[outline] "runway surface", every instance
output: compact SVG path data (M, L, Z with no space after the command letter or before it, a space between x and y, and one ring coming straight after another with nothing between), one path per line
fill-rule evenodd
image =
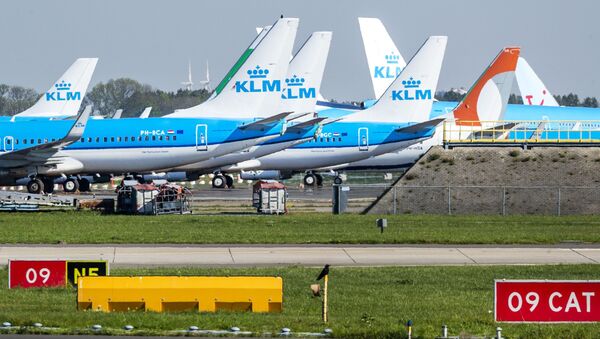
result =
M391 246L345 245L335 246L303 245L259 245L255 246L219 245L101 245L97 246L81 245L35 245L29 246L5 245L0 248L0 264L6 265L9 259L33 259L108 260L112 267L151 266L266 266L289 265L319 266L325 263L338 266L373 266L394 265L403 266L436 265L503 265L548 264L600 264L600 246L570 245L537 247L529 246L455 246L433 245L428 246L406 245Z

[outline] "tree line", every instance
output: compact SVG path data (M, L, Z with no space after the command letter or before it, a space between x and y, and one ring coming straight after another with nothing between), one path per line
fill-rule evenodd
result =
M191 107L199 104L208 99L212 93L203 89L190 91L185 90L169 91L164 91L128 78L109 79L106 83L98 83L85 96L82 108L89 104L93 105L94 114L110 117L119 109L123 109L122 117L136 117L148 106L152 107L151 116L161 116L172 112L176 110ZM16 86L0 84L0 115L13 115L23 111L30 107L37 101L41 94L32 89ZM566 95L555 95L557 102L562 106L599 107L598 99L594 97L579 98L577 94L571 93ZM439 101L460 101L466 95L456 91L438 91L435 96ZM523 104L521 96L512 94L508 103Z

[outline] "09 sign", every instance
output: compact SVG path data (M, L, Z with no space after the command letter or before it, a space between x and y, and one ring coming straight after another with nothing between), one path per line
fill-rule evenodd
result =
M600 322L600 281L590 281L514 280L496 280L495 285L495 320L501 322Z
M64 287L69 283L76 286L78 276L103 276L108 275L108 265L107 261L76 261L54 260L9 260L9 288L13 288L17 287L24 288L55 287Z

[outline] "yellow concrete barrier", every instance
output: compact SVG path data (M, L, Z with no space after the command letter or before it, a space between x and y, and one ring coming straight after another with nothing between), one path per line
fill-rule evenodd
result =
M114 311L145 310L158 312L169 311L191 311L214 312L220 310L228 310L262 312L282 312L283 282L281 277L215 277L179 276L97 277L79 277L77 295L78 309L83 310L88 309L109 312Z

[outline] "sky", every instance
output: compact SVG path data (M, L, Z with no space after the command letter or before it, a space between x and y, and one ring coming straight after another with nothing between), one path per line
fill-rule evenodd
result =
M309 0L294 1L280 0L220 0L216 1L194 0L97 0L3 0L0 12L0 25L2 49L0 68L0 83L29 87L41 92L47 90L77 57L100 57L92 83L105 82L112 78L129 77L163 90L176 90L187 77L188 59L192 62L194 81L204 80L206 60L210 65L210 77L214 88L256 35L255 27L272 24L280 15L301 18L295 45L297 49L312 31L333 30L333 40L321 90L324 97L339 100L361 100L374 97L357 20L359 16L380 18L407 61L429 35L448 35L449 39L438 89L445 90L455 87L470 87L503 46L522 46L522 53L553 94L577 93L581 96L600 96L600 73L597 63L600 59L600 1L468 0L443 1Z

